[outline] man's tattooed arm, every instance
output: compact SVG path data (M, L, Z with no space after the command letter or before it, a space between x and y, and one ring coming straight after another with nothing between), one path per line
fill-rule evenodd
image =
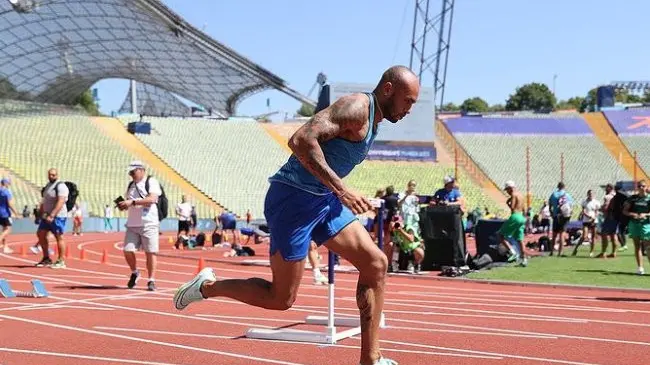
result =
M294 133L289 140L288 145L293 153L304 166L310 172L339 197L344 193L344 183L328 165L319 143L327 141L339 136L346 131L358 130L364 126L368 116L367 104L361 95L356 94L342 97L333 104L317 114Z

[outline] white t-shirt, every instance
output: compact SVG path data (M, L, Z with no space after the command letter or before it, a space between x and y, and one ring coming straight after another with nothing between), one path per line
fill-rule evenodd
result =
M550 207L547 205L542 208L540 212L542 220L543 219L550 219L551 217Z
M113 216L113 209L110 207L106 207L105 210L105 217L108 218L112 218Z
M583 201L582 205L583 211L583 222L590 222L595 220L598 212L600 210L601 204L598 200L594 199L590 200L592 201L586 201L588 200Z
M409 195L404 198L406 192L403 192L398 195L398 201L404 200L400 208L402 219L406 220L410 217L419 217L418 214L419 198L415 195Z
M184 203L179 203L177 206L176 211L178 215L179 213L179 221L189 221L192 213L192 207L190 203L186 202Z
M158 225L159 221L157 204L153 204L149 206L130 206L128 209L127 227L141 227L154 225ZM162 195L162 191L159 182L153 177L149 177L149 192L145 191L146 177L137 183L130 183L125 196L126 200L143 200L148 194L154 194L158 196Z

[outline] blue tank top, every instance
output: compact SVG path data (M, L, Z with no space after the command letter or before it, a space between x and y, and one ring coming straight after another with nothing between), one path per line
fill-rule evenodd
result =
M371 93L366 93L369 98L369 122L367 134L363 140L358 142L351 141L338 137L320 144L324 154L326 161L332 170L341 178L346 177L353 169L357 165L364 161L370 148L375 140L377 133L374 129L374 120L375 110L374 99ZM269 178L269 182L278 182L290 185L317 195L325 195L332 192L324 185L303 166L293 153L286 163L281 167L277 173Z

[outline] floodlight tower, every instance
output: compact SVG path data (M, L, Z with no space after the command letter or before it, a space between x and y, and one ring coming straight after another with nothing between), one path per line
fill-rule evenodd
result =
M418 75L421 83L425 71L430 71L433 75L434 106L441 108L444 102L444 94L453 18L454 0L440 0L441 4L440 12L435 12L435 6L430 6L437 0L415 0L415 7L411 48L410 63L409 67ZM432 47L431 38L437 43L437 47Z

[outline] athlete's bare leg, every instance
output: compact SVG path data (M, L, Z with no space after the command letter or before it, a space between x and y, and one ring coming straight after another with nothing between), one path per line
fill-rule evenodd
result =
M361 365L372 365L381 357L379 342L379 330L380 318L383 310L385 278L387 270L388 261L385 254L374 243L367 231L357 220L347 226L336 236L325 243L328 248L337 253L347 260L359 270L359 277L356 295L357 303L360 313L361 337L361 348L360 361Z
M300 283L302 278L305 264L305 260L295 261L285 261L281 256L280 252L276 252L270 259L272 274L272 282L261 278L234 279L204 282L201 288L201 292L205 298L218 297L226 297L258 307L275 310L286 310L290 308L295 301Z

